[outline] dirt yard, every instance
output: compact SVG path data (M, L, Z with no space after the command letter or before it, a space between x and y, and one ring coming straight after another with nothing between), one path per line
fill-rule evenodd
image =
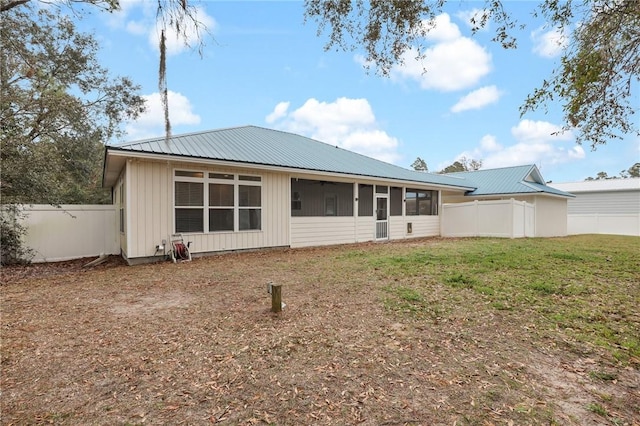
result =
M431 239L407 243L369 244L312 249L280 250L215 256L178 264L168 262L131 267L116 258L90 270L81 268L88 260L2 269L1 424L138 424L411 425L514 425L533 424L592 425L640 425L640 372L637 358L620 363L596 345L579 345L560 330L555 334L540 329L537 321L517 310L492 309L484 295L433 283L427 296L440 304L426 316L389 308L390 287L413 277L391 277L352 253L404 253L417 248L435 250L455 242ZM285 309L279 314L270 313L271 301L265 285L271 281L281 284Z

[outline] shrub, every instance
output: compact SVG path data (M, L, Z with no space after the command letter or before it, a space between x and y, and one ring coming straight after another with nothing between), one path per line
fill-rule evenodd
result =
M21 263L29 263L33 256L33 251L24 245L23 238L28 229L22 224L22 220L27 216L24 212L18 205L11 204L9 205L3 205L0 211L0 260L2 265Z

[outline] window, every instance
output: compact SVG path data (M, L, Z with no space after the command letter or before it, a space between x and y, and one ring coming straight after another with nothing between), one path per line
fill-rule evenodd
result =
M261 187L257 186L239 185L239 230L257 230L261 229ZM243 176L240 177L242 180Z
M406 215L437 215L438 195L437 191L406 189Z
M239 175L224 173L208 173L193 171L176 170L174 174L175 232L191 233L214 232L228 232L261 229L261 176Z
M175 226L176 232L204 232L203 220L204 202L203 192L204 184L196 182L181 182L177 181L175 184Z
M209 231L234 231L234 184L229 184L209 183Z
M119 227L120 233L124 233L125 231L125 204L124 187L124 183L120 183L119 188Z

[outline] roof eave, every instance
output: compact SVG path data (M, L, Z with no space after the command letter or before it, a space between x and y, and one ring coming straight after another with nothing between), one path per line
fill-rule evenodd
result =
M575 198L575 195L571 194L565 195L556 194L548 192L540 191L530 192L508 193L500 193L484 194L480 194L466 193L464 197L488 198L495 197L505 197L528 196L543 195L553 197L562 198L566 199L567 198Z
M365 178L373 180L386 181L392 181L400 183L418 185L424 185L441 189L447 189L465 191L473 190L476 188L471 186L426 182L418 180L388 178L388 177L349 173L344 173L321 170L308 169L238 161L232 160L224 160L190 156L174 154L154 153L135 151L129 149L111 146L107 146L105 153L105 170L103 173L103 181L109 154L119 157L146 159L162 161L183 161L187 160L192 162L209 165L228 166L240 166L251 169L257 169L293 173L302 173L312 175L316 175L340 177Z

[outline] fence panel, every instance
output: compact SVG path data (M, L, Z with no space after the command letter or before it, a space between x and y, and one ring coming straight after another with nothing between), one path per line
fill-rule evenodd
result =
M450 237L467 237L471 236L517 238L534 236L535 206L526 202L511 200L477 201L462 203L443 204L442 225L441 236Z
M28 229L25 239L25 245L35 252L34 262L50 262L97 256L101 254L120 254L117 228L117 218L115 205L63 205L59 208L48 205L33 205L24 207L26 215L23 223Z

